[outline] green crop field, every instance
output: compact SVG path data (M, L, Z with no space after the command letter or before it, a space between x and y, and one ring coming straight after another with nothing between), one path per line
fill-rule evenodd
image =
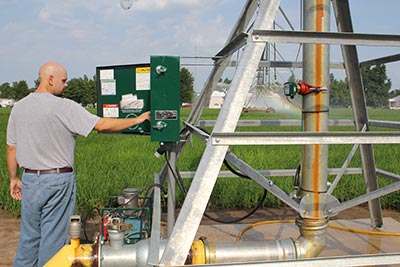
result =
M149 136L137 136L110 134L99 134L93 131L88 138L78 137L75 164L78 185L77 206L78 213L86 213L96 207L103 207L108 201L109 196L121 195L122 189L130 187L141 189L153 184L154 174L160 171L165 161L164 157L158 158L153 155L160 144L150 142ZM301 161L301 146L284 146L244 146L230 147L234 153L254 168L259 170L272 169L296 169ZM222 178L217 181L208 207L215 209L228 209L251 208L255 206L263 193L263 189L255 183L249 180L238 178L227 179ZM20 203L11 199L9 192L9 179L6 164L6 127L10 109L2 108L0 112L0 145L1 149L0 158L0 207L16 214L20 213ZM377 168L400 174L400 145L374 145L375 160ZM344 175L333 195L341 201L352 198L365 192L363 176L358 175ZM200 160L205 146L194 136L192 142L187 144L178 163L178 169L182 171L195 171ZM340 168L350 152L352 145L329 145L329 168ZM242 113L242 118L247 120L256 119L268 120L285 119L299 119L300 115L257 112ZM369 110L369 116L371 120L381 120L400 121L400 111L392 110ZM398 191L382 198L382 207L400 210L400 196ZM240 127L239 131L299 131L300 127ZM273 182L287 192L291 192L293 188L294 177L272 177ZM352 119L352 110L330 110L330 119ZM284 205L270 193L263 205L269 207L277 207ZM218 110L205 110L202 119L216 119ZM361 167L361 161L358 151L348 167ZM352 131L353 127L337 127L331 127L331 131ZM189 109L182 109L182 119L186 119ZM380 177L379 182L381 187L390 182ZM183 194L178 191L178 205L182 204ZM188 188L190 184L190 179L185 179L184 184Z

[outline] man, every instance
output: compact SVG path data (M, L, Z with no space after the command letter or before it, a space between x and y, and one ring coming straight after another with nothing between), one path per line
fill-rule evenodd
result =
M74 214L76 194L76 187L75 174L73 170L76 139L77 135L87 136L94 129L100 131L119 131L150 119L148 111L135 118L122 119L112 118L101 118L92 114L75 102L61 97L67 85L67 70L59 64L54 62L48 62L39 69L39 77L40 83L36 91L16 103L10 115L7 130L7 162L10 178L10 193L13 199L22 200L20 238L18 249L14 262L14 267L42 266L60 249L67 243L69 238L67 230L70 216ZM21 181L18 175L18 165L24 169Z

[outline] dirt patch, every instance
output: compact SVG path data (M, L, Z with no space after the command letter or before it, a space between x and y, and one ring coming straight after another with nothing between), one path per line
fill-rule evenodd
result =
M13 259L16 253L19 237L19 233L20 219L3 210L0 209L1 226L0 229L0 266L3 267L8 266L6 267L12 266Z
M19 232L20 218L0 209L1 226L0 229L0 267L8 267L12 266L13 261L17 248L19 236ZM296 217L296 213L291 208L282 208L280 209L261 209L245 220L239 222L239 223L248 224L266 220L294 219ZM354 208L343 211L331 219L355 219L370 218L368 208L362 207L354 207ZM235 220L244 216L249 212L245 210L231 210L227 211L208 211L207 214L211 217L221 220L228 221ZM99 228L99 219L88 222L85 231L89 241L92 241ZM400 212L397 212L389 210L383 210L383 217L390 217L400 222ZM201 223L206 225L215 224L219 224L214 221L205 217L204 217Z

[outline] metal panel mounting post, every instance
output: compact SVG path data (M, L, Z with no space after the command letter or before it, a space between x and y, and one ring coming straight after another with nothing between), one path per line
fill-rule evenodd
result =
M361 73L359 65L359 61L356 47L353 45L342 45L341 47L344 60L346 73L349 85L353 111L357 131L362 131L363 126L367 124L367 132L368 130L368 117ZM373 149L372 144L362 144L360 148L363 170L367 193L378 189ZM340 32L353 32L352 22L348 0L333 0L332 3L336 18L337 27ZM373 226L378 228L383 226L381 206L379 197L368 202L369 206L371 222Z
M168 207L167 222L167 235L170 236L172 232L173 228L174 223L175 225L176 209L176 175L176 146L174 143L172 151L168 154L169 166L170 167L168 173L168 202L167 209Z
M183 265L195 236L214 186L227 151L229 146L213 146L209 140L206 147L186 198L183 205L168 243L160 262L162 264L170 266L177 265ZM242 58L238 65L238 67L225 100L225 105L221 108L214 131L222 132L234 132L238 121L248 92L250 88L265 47L265 43L254 43L250 39L243 52ZM259 29L272 29L274 20L280 5L280 0L262 1L255 21L254 28Z

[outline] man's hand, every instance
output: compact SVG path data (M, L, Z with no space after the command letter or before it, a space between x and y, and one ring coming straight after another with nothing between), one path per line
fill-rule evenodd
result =
M22 199L21 186L21 181L18 175L18 164L16 158L16 146L7 145L7 165L9 173L10 179L10 193L12 198L16 200L20 200Z
M137 117L138 123L139 124L144 122L145 121L150 121L150 111L148 111L143 113Z
M13 199L18 200L22 200L21 185L21 179L20 181L19 177L15 177L17 178L11 178L10 181L10 194Z

